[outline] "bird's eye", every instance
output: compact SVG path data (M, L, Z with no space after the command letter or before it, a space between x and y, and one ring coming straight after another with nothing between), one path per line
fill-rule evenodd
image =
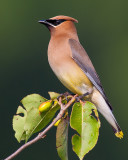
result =
M46 21L50 23L55 26L56 26L60 24L65 21L67 20L62 19L58 20L54 20L50 19Z
M62 22L60 20L56 20L54 23L54 25L58 25Z

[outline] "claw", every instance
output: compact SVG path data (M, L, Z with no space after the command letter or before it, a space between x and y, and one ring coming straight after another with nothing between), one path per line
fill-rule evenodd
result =
M81 99L90 94L91 93L87 92L86 93L77 97L76 98L76 102L79 102Z
M68 96L71 95L69 92L64 92L66 93L61 93L57 98L58 101L59 99L59 98L64 96L67 101L68 101Z
M80 101L80 100L79 96L75 98L76 100L74 101L78 102Z

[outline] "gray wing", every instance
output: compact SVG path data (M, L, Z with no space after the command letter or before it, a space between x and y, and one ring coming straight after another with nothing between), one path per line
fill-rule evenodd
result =
M98 74L97 74L93 65L91 61L86 52L82 46L79 42L73 39L69 39L69 43L72 53L72 57L74 60L80 67L89 79L97 89L102 95L112 111L112 108L110 104L107 99L106 94L105 96L104 90L100 81Z

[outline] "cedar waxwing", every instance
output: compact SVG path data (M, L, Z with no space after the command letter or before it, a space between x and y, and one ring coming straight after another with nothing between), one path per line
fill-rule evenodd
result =
M75 22L79 23L76 19L66 16L58 16L45 20L40 20L39 22L45 25L49 30L51 34L51 37L48 48L48 60L51 67L53 71L61 82L66 87L75 94L84 95L88 94L87 98L88 97L92 103L94 103L97 108L101 114L105 117L112 127L114 131L116 136L120 138L123 138L123 133L120 128L112 112L112 108L105 94L98 75L96 72L94 67L86 52L80 43L74 23Z

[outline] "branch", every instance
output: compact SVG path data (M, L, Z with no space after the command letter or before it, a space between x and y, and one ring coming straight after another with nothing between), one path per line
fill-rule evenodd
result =
M60 96L59 100L59 104L61 108L60 111L52 123L43 131L38 134L35 138L21 146L21 147L8 157L5 159L3 160L10 160L17 156L19 153L29 146L43 138L44 138L45 134L50 130L59 119L61 119L65 112L71 105L73 103L74 103L75 100L78 95L77 94L73 96L72 96L71 100L65 105L60 101L62 100Z

